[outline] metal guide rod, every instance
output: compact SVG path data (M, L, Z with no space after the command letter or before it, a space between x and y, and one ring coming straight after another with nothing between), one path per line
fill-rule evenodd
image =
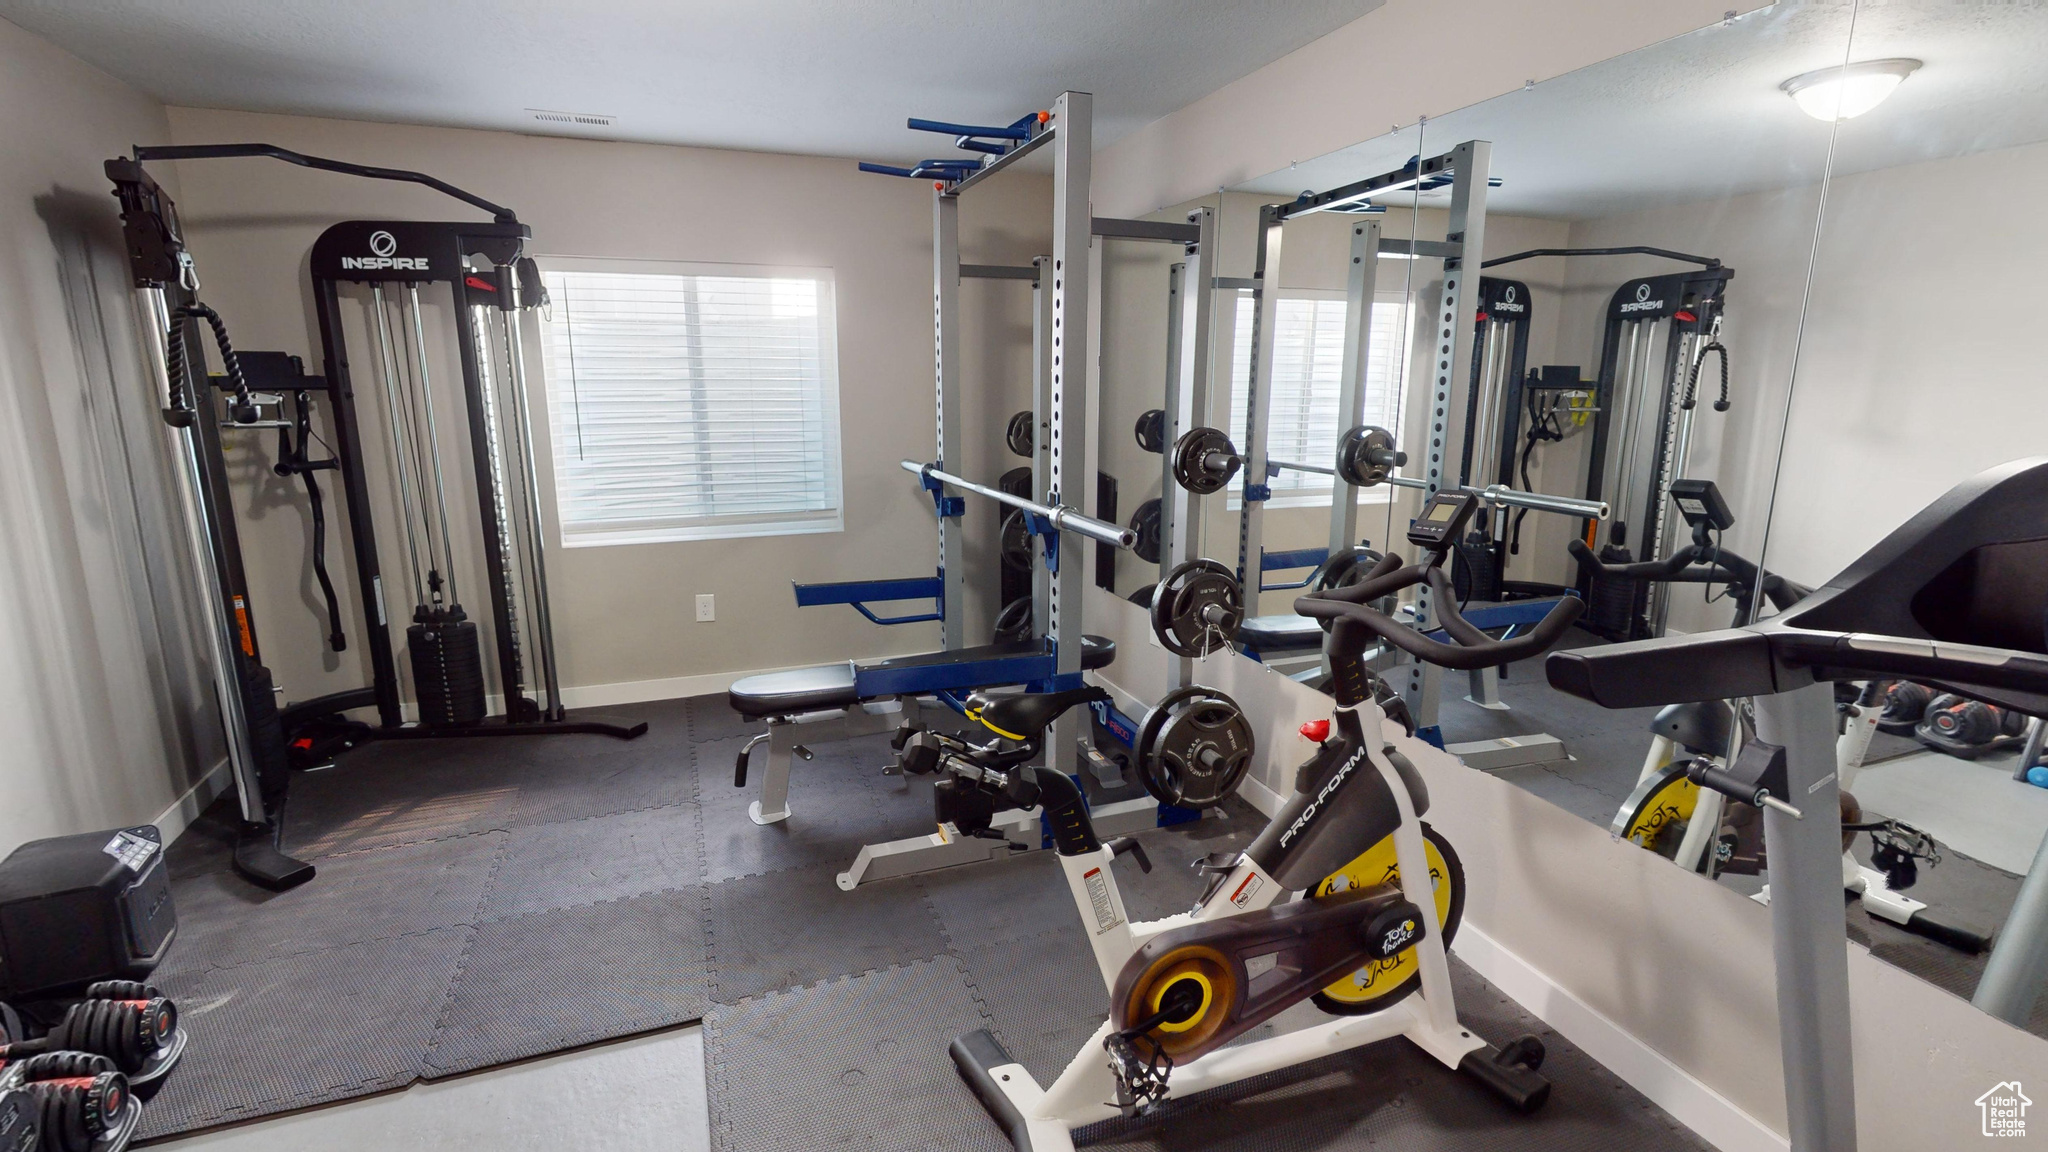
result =
M421 581L420 553L414 527L415 499L407 459L414 442L407 417L407 407L401 404L396 377L395 351L389 329L387 307L381 283L373 283L371 287L376 336L378 345L380 376L386 400L386 413L408 555L415 604L424 605L427 599L426 590Z
M502 442L502 427L496 379L493 370L491 305L471 304L466 311L457 311L458 327L466 322L475 377L473 426L480 429L485 448L478 462L480 519L483 524L488 568L493 570L494 627L500 648L500 675L508 716L514 713L517 700L524 694L524 621L510 575L517 570L516 543L507 519L510 506L507 486L509 473Z
M418 367L418 377L423 406L428 455L432 465L437 511L446 566L443 571L448 589L447 598L452 602L459 601L456 584L452 537L449 527L447 494L439 450L440 443L417 283L408 283L405 310L410 323Z
M542 716L555 721L564 716L552 631L550 601L542 543L542 508L520 328L521 302L518 268L507 264L498 270L510 307L502 312L507 362L507 380L515 410L512 431L519 450L524 482L523 489L525 520L531 553L529 611L536 634L536 646L548 702Z
M206 500L197 428L167 426L179 465L175 471L178 500L183 510L187 547L204 603L210 668L216 702L220 712L242 820L257 825L268 821L237 668L236 631L228 609L228 591L215 561L213 511ZM162 287L138 288L146 318L144 359L159 395L169 395L168 359L169 309ZM203 379L189 399L204 417L212 402Z
M1136 544L1136 533L1130 529L1093 518L1065 505L1051 505L1013 496L998 489L990 488L939 469L935 466L905 459L900 462L902 468L923 478L932 479L1043 517L1057 529L1076 533L1097 541L1128 550Z

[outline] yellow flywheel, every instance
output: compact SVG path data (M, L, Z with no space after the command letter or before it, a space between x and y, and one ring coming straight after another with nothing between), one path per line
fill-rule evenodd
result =
M1686 777L1684 763L1674 763L1641 782L1621 807L1610 829L1618 837L1669 858L1675 855L1700 801L1700 788Z
M1420 987L1419 965L1412 947L1387 960L1373 961L1315 994L1315 1003L1326 1012L1350 1015L1365 1014L1383 1009ZM1462 916L1464 889L1462 865L1448 841L1426 823L1422 828L1438 922L1443 925L1441 938L1448 947ZM1314 898L1359 888L1393 884L1400 879L1393 837L1389 835L1320 883L1310 896Z

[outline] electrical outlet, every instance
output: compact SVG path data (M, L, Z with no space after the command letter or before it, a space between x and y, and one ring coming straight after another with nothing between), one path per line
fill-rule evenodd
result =
M710 622L715 620L714 594L696 594L695 599L696 621L701 622Z

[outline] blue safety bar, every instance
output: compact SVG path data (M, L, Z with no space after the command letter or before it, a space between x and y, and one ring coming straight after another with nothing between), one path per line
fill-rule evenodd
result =
M977 158L926 159L910 167L863 162L857 167L863 172L907 178L935 180L946 185L957 184L981 170L992 159L1004 156L1031 140L1043 130L1044 116L1034 111L1005 126L973 125L915 118L908 119L907 126L912 130L953 136L955 147L980 154Z
M932 577L838 582L811 584L793 583L797 605L801 607L840 604L850 604L870 621L880 625L890 625L943 620L944 598L942 574ZM931 598L935 605L933 612L893 617L880 617L867 606L868 601L883 602L922 599Z
M1261 592L1306 588L1313 577L1313 572L1298 581L1267 583L1263 581L1263 573L1271 571L1282 571L1318 568L1328 560L1328 548L1312 548L1287 551L1261 551Z

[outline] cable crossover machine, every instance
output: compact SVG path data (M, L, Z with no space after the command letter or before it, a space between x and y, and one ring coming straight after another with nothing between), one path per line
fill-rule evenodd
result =
M241 809L234 866L253 882L281 890L311 879L315 869L282 853L278 837L290 766L312 765L374 740L585 733L631 739L647 728L566 718L551 625L531 410L521 333L521 316L546 302L537 269L524 250L531 231L508 209L422 173L357 165L260 144L138 147L105 165L120 203L148 362L159 371L191 556L205 599L209 660ZM147 162L263 157L352 176L421 184L488 212L492 220L472 222L350 221L333 225L316 240L309 260L324 372L308 375L297 356L234 350L222 317L199 299L200 280L172 199L144 168ZM238 438L263 431L278 435L276 473L303 482L310 512L312 570L325 602L328 648L347 649L341 602L326 564L326 500L318 476L332 472L345 508L370 684L278 708L271 672L264 664L229 482L227 449ZM445 286L460 370L502 714L490 716L482 636L461 598L449 489L462 481L442 467L428 313L436 286ZM419 720L406 722L359 415L354 375L365 360L382 405L407 568L397 594L411 596L406 642ZM352 362L343 299L361 298L360 326L372 346ZM332 455L315 459L315 396L325 410ZM212 334L222 372L208 374L201 333ZM349 719L346 712L374 708L374 723Z

